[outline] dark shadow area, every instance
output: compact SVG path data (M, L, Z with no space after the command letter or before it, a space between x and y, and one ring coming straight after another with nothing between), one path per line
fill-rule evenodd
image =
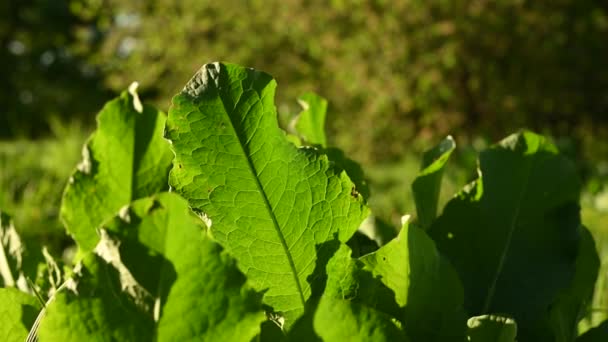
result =
M41 310L36 307L28 305L21 305L21 321L24 327L25 327L29 330L31 329L40 311Z
M311 298L317 298L321 296L325 290L328 275L327 274L327 265L329 261L340 248L340 243L336 233L333 239L315 246L317 255L317 258L315 264L315 268L312 274L307 279L307 280L311 286Z

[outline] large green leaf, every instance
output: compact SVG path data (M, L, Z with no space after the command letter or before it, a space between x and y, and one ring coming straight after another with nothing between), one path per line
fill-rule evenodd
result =
M358 259L353 259L349 248L345 244L341 246L327 264L328 279L323 298L333 298L337 300L336 306L345 301L353 302L348 308L355 311L366 309L370 313L376 311L400 321L409 338L414 341L461 341L465 338L466 318L463 308L463 293L456 273L438 253L432 241L421 229L411 228L406 224L402 229L399 236L375 252ZM320 311L328 308L317 308L314 318L314 331L321 337L322 331L316 322ZM356 323L351 329L358 330Z
M21 342L25 340L37 316L40 309L40 305L36 298L13 288L0 288L0 341L7 342Z
M547 312L560 291L568 287L573 278L581 229L578 204L579 183L574 165L558 154L556 148L540 136L527 132L510 136L480 155L480 177L448 203L442 214L430 228L430 234L436 242L438 249L448 257L459 274L465 288L465 306L471 316L498 312L511 315L517 320L520 341L541 341L550 339L549 327L540 323L548 321Z
M316 310L313 323L315 331L323 341L329 342L336 341L350 341L357 342L378 341L376 342L408 341L404 332L395 325L390 316L385 313L355 302L323 296Z
M594 289L600 266L600 262L592 234L584 227L579 244L578 256L576 260L576 265L575 274L570 286L561 292L557 298L556 302L551 306L550 313L550 318L556 342L568 342L572 341L576 338L578 331L577 329L579 321L586 315L592 300Z
M211 241L192 216L185 200L174 194L163 193L156 196L134 202L127 214L116 218L108 224L108 232L122 242L119 248L122 261L141 285L160 299L160 320L158 324L158 339L166 341L175 340L248 341L259 333L260 323L266 319L261 306L261 296L246 286L246 279L236 266L234 260L216 243Z
M474 342L515 342L517 334L517 323L511 318L498 315L484 315L470 318L467 323L468 328L467 333L467 341Z
M404 324L405 329L413 341L461 341L464 337L464 332L466 317L463 307L463 290L457 275L451 266L438 252L432 240L420 228L412 227L405 223L398 236L375 252L361 258L365 270L369 270L373 275L394 292L396 303L404 310L397 316Z
M211 241L190 214L186 201L173 194L163 193L135 202L118 217L109 222L95 251L104 258L92 257L85 260L75 291L60 292L50 305L40 331L41 340L80 340L185 341L192 340L227 341L249 341L260 332L260 323L266 319L262 309L261 296L246 285L246 279L236 266L234 261L218 244Z
M97 117L98 127L83 148L83 159L70 179L64 194L61 209L61 217L68 231L83 250L88 251L93 249L99 240L96 230L107 220L111 218L124 206L136 199L148 196L168 188L167 177L173 156L167 142L163 139L162 134L166 118L165 114L149 106L140 103L133 85L128 92L122 93L120 97L107 103Z
M345 242L352 236L367 213L363 200L346 174L333 168L325 156L310 148L297 148L285 138L285 133L278 128L274 101L276 82L265 73L229 64L214 63L205 65L173 100L167 123L166 136L171 142L176 155L170 177L171 186L188 200L192 208L211 221L211 234L235 256L241 269L257 290L267 289L264 298L265 303L284 315L286 327L303 312L305 303L312 293L312 287L322 283L324 276L321 265L330 257L323 247L326 242L336 239Z
M437 209L443 175L445 166L452 152L456 146L452 137L448 136L434 148L426 152L423 156L423 160L420 172L412 184L412 190L415 202L419 224L424 228L428 228L437 216Z
M295 128L298 134L309 144L314 145L318 145L324 148L327 147L327 141L325 133L325 123L327 107L327 100L314 93L309 92L299 97L298 100L303 109L295 119Z
M152 341L154 330L154 321L151 314L147 314L146 309L139 301L142 297L136 295L138 287L123 278L114 267L95 254L90 253L84 257L71 286L57 293L52 301L47 304L46 311L39 328L38 335L40 341Z

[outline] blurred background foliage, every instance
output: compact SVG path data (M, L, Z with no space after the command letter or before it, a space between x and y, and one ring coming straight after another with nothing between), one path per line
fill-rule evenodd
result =
M126 88L133 81L139 81L141 97L167 111L172 97L202 64L217 60L234 62L269 72L278 80L277 107L284 126L300 109L295 98L311 90L329 99L328 134L331 145L344 149L347 155L361 163L369 178L372 192L370 204L380 219L396 224L403 213L415 212L409 187L418 170L421 152L451 133L459 146L448 167L442 198L443 202L475 175L476 151L523 127L552 136L562 151L577 161L586 186L582 196L583 221L593 230L606 266L608 251L608 2L589 0L413 0L391 1L232 0L214 1L186 0L3 0L0 5L0 208L14 215L16 224L24 234L53 243L62 229L57 216L61 193L69 175L79 158L80 146L94 127L94 116L103 103Z

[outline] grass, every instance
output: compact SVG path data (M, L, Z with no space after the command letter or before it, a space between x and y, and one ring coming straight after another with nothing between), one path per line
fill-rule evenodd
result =
M55 252L69 241L59 220L58 213L63 190L68 179L80 158L81 147L88 134L81 126L74 124L67 126L53 124L53 135L45 139L35 141L27 140L20 140L0 142L0 209L12 216L16 228L25 241L47 245Z

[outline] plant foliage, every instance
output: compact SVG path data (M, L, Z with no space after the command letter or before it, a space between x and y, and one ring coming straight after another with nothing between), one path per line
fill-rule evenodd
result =
M22 341L25 337L48 341L114 340L143 341L200 340L217 341L578 341L577 323L586 315L600 264L593 239L580 222L578 199L580 185L573 165L546 139L527 130L510 136L481 153L477 179L463 188L438 214L437 205L443 171L456 143L449 137L425 155L422 171L413 184L418 216L412 221L405 215L399 235L379 247L373 242L365 252L353 252L353 239L364 242L358 229L369 213L362 169L337 149L328 147L324 129L327 101L311 93L301 98L304 109L294 126L295 134L289 135L279 128L274 100L276 83L269 74L232 64L214 63L203 66L174 99L168 115L140 102L134 87L105 106L98 118L98 129L84 147L83 159L66 188L61 211L66 227L80 248L74 268L63 274L46 252L43 278L52 274L51 285L65 278L61 286L13 288L21 276L18 238L4 213L0 229L2 274L0 334L4 341ZM604 324L581 336L579 341L604 341L608 336ZM46 283L37 278L28 284Z

